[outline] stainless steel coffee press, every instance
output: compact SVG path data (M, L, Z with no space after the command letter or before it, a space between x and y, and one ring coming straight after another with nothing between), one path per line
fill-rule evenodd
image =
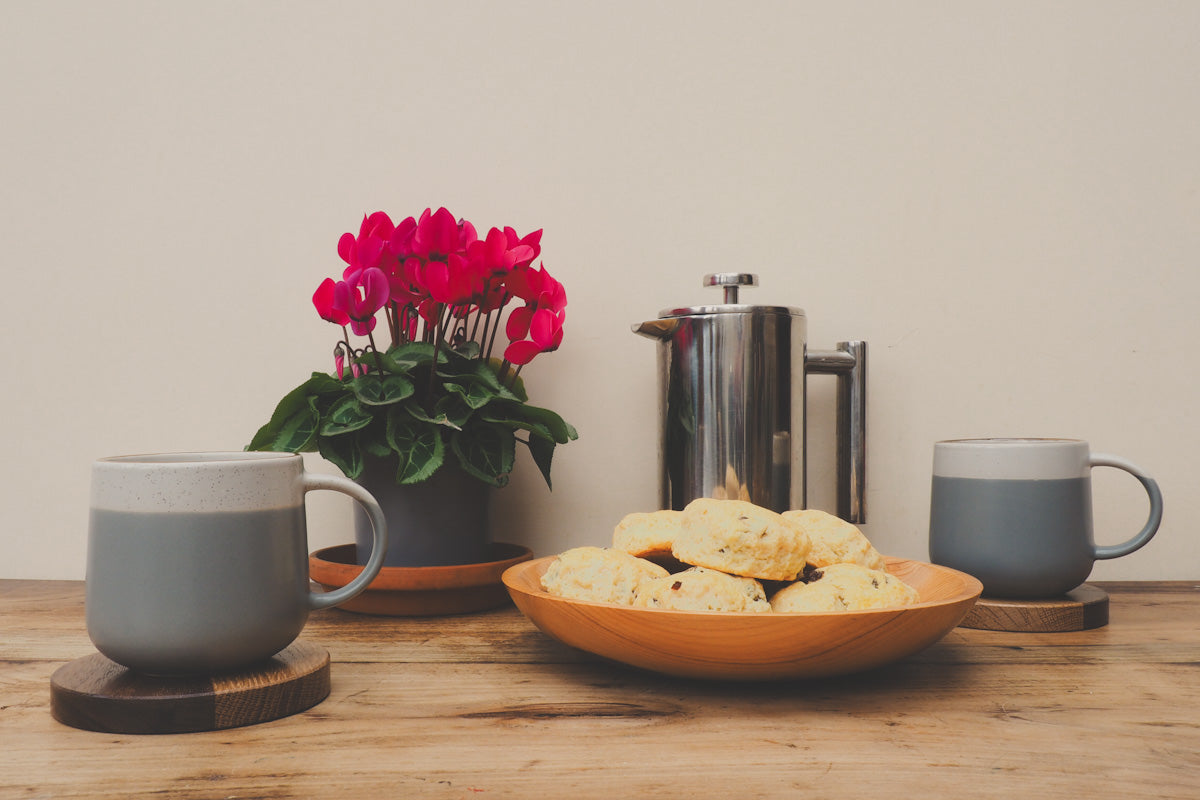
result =
M740 498L777 511L806 508L806 378L809 373L837 375L838 515L851 522L865 522L866 341L845 341L832 351L807 350L805 312L798 308L738 304L739 287L759 285L756 274L722 273L704 276L703 286L724 288L724 304L663 310L655 320L633 325L634 332L659 341L661 507L679 509L698 497Z

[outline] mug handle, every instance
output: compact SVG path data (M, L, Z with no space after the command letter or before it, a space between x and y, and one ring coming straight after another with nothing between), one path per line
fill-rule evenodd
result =
M1106 546L1094 546L1094 555L1096 559L1110 559L1126 555L1144 546L1155 534L1161 522L1163 507L1162 495L1156 481L1135 465L1120 457L1098 453L1090 455L1089 466L1107 466L1121 469L1133 475L1141 483L1148 493L1150 501L1150 512L1147 522L1140 532L1124 543Z
M386 523L383 511L373 496L357 483L341 476L307 473L303 473L303 491L324 490L338 491L350 496L362 506L370 518L373 530L373 543L371 553L361 573L343 587L324 593L309 592L309 607L313 610L328 608L350 600L366 589L370 582L374 580L383 565L388 543Z

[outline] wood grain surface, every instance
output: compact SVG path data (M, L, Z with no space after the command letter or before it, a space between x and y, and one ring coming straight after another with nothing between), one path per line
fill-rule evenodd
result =
M671 678L601 661L550 640L514 609L447 618L374 617L331 610L314 614L303 636L326 647L333 659L331 695L311 710L264 724L207 733L148 736L86 732L55 722L49 711L49 676L64 663L92 652L84 627L82 583L0 580L0 798L267 797L608 798L618 797L859 798L877 795L961 798L1200 798L1200 583L1100 584L1111 596L1109 626L1067 633L1011 633L959 628L917 655L864 675L757 685Z

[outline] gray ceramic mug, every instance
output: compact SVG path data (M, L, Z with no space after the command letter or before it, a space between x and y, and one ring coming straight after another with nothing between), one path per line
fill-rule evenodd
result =
M1111 559L1131 553L1146 544L1156 533L1162 518L1162 495L1155 481L1131 462L1115 456L1092 453L1085 441L1062 439L959 439L934 444L929 548L932 562L970 573L983 583L985 596L1000 598L1047 598L1061 596L1085 581L1097 559ZM1140 532L1122 544L1097 547L1093 535L1090 470L1096 466L1116 467L1132 474L1142 483L1150 498L1149 518Z
M112 457L93 462L86 584L87 631L98 650L113 661L140 672L159 675L204 674L233 670L270 658L297 638L311 610L330 607L355 597L376 577L383 562L388 538L383 514L371 494L344 477L306 473L299 454L267 452L214 452ZM374 548L361 574L343 588L323 594L310 592L304 494L318 488L348 493L366 509L374 524Z

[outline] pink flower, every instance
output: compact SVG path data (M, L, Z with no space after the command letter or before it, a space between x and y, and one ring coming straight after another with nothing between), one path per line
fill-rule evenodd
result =
M549 308L555 311L563 310L567 303L566 293L563 285L545 271L544 267L537 269L526 267L521 269L514 269L506 282L509 292L530 304L542 308Z
M505 351L505 358L514 364L522 365L527 363L540 353L556 350L562 341L567 299L564 287L543 268L535 269L528 267L514 269L506 281L506 287L513 295L526 300L525 306L513 310L506 325L506 333L511 343Z
M518 268L530 265L541 254L540 242L543 230L539 229L523 237L519 237L514 228L505 226L504 231L509 251L516 250L520 245L529 248L528 256L519 258L513 266Z
M514 310L510 316L506 328L506 333L511 343L506 349L504 357L514 364L523 365L529 362L538 354L555 350L560 346L563 336L563 324L565 320L565 310L554 311L547 308L534 310L531 305Z
M348 265L343 274L344 280L352 280L364 270L381 267L385 250L390 245L395 228L389 216L381 210L364 217L357 237L347 231L338 241L338 253Z
M338 342L334 349L335 368L337 376L340 381L344 376L344 366L346 354L346 350L345 346L342 342Z
M468 260L456 253L451 253L445 261L430 261L424 267L421 273L423 283L434 301L450 305L465 305L482 298L484 290L484 278Z
M468 221L457 221L447 209L441 207L436 213L427 208L417 222L411 241L411 253L424 259L443 260L451 253L465 250L477 237L474 226Z
M530 325L529 337L539 348L539 352L550 352L558 349L563 339L563 325L565 321L565 310L553 311L547 308L542 308L533 313Z
M412 241L416 231L417 223L415 219L410 216L398 223L390 236L386 249L388 253L402 259L411 253Z
M369 268L362 271L352 280L341 282L347 289L348 300L344 310L350 319L351 329L358 335L366 335L374 329L376 322L375 315L388 301L390 294L390 286L386 274L378 268Z
M527 244L523 244L518 241L514 243L506 233L497 228L492 228L485 239L472 242L467 249L467 254L474 271L486 277L508 275L517 265L527 265L535 256L535 249Z
M345 310L348 297L348 292L343 282L335 282L330 278L326 278L318 287L313 296L313 303L322 319L344 326L351 320Z

